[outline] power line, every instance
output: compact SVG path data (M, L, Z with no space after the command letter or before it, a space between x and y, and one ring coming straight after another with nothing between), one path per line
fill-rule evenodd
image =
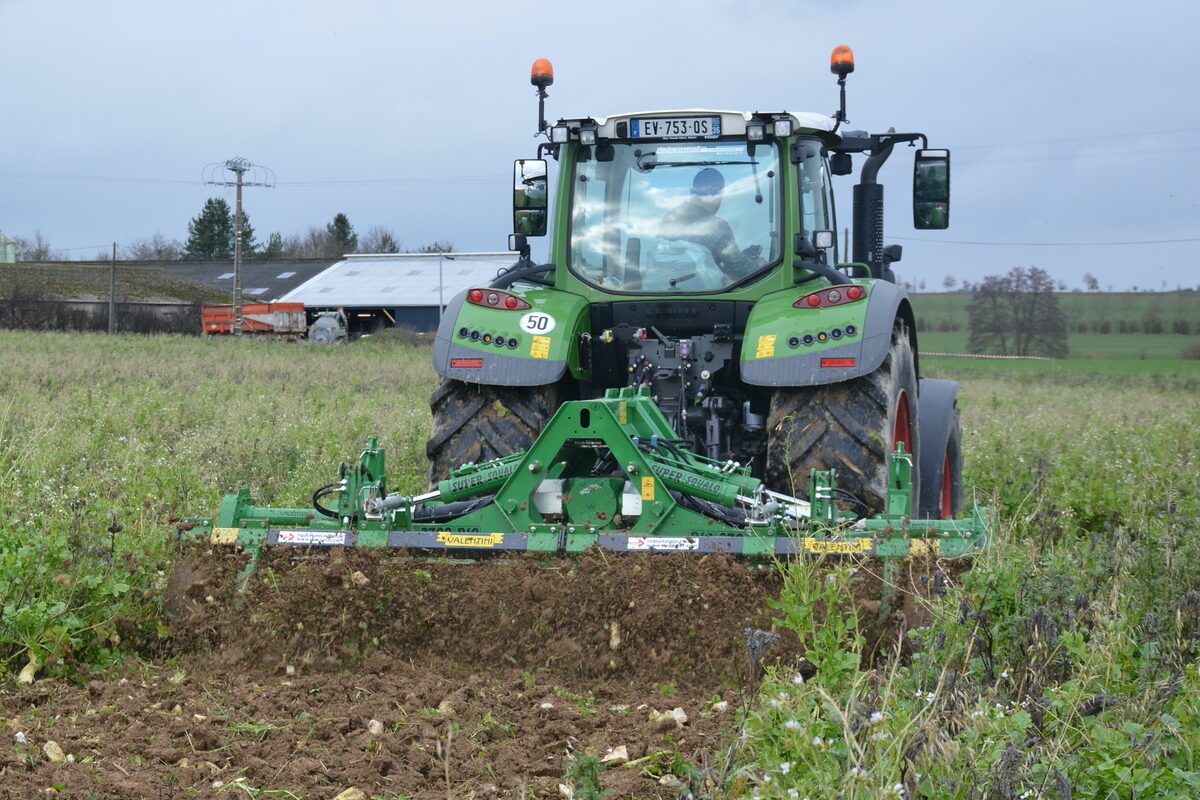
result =
M2 170L0 174L0 178L59 180L86 182L121 183L150 184L186 185L202 185L201 181L170 179L129 177L125 176L104 176L8 170Z
M494 175L440 176L438 177L314 180L277 182L276 186L301 187L358 186L412 186L505 183L507 178ZM204 181L118 176L107 176L8 170L0 170L0 178L73 181L84 182L179 185L204 185Z
M985 246L1044 247L1080 247L1103 246L1123 246L1177 243L1200 242L1200 237L1170 239L1097 242L993 242L935 239L889 235L885 238L925 243Z
M1103 153L1074 153L1062 155L1029 156L1025 157L972 160L956 160L956 165L999 164L1006 164L1103 158L1108 159L1128 153L1135 153L1140 156L1168 154L1200 150L1200 145L1170 148L1150 149L1127 148L1110 150Z
M1200 133L1200 128L1185 128L1172 130L1146 131L1135 133L1124 133L1063 138L1032 141L985 144L956 145L953 149L957 150L999 148L1006 147L1026 146L1120 139L1126 139L1150 136L1162 136L1180 134Z
M280 182L277 186L304 187L347 186L414 186L448 184L476 184L503 183L508 182L509 178L489 175L479 175L475 176L453 176L441 178L396 178L289 181Z

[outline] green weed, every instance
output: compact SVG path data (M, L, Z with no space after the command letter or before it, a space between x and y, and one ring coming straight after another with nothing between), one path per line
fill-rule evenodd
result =
M786 668L769 673L745 720L747 740L727 781L731 793L773 798L963 798L1193 797L1200 782L1200 669L1200 581L1194 569L1200 555L1200 467L1189 432L1200 429L1200 410L1186 384L1045 378L1041 381L968 380L963 404L968 487L999 510L1000 523L990 547L944 596L926 602L932 624L907 633L909 657L896 653L872 671L858 671L864 643L857 630L849 568L817 575L815 567L788 564L780 607L819 671L808 683Z

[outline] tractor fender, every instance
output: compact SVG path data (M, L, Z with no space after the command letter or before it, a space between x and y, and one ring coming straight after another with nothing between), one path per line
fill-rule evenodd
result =
M879 368L890 349L893 329L901 323L912 342L915 367L919 366L912 312L906 292L891 282L879 280L869 285L866 311L854 319L860 329L854 338L842 337L838 343L794 348L787 343L799 326L830 329L839 322L835 315L851 313L849 306L811 312L792 308L798 293L792 290L765 297L755 307L748 322L740 362L742 378L748 384L767 387L805 386L835 383L868 374ZM853 367L824 367L821 362L828 359L853 359ZM831 326L820 322L821 316L832 319Z
M946 462L947 446L958 429L958 417L957 398L962 384L952 381L923 378L919 380L918 399L918 439L920 446L918 457L918 473L921 477L918 508L920 517L937 517ZM962 458L960 453L954 452L950 454L953 459ZM957 466L952 463L952 470Z
M503 386L540 386L555 383L563 376L573 355L571 343L579 341L580 326L586 324L586 303L581 298L559 291L514 285L504 290L531 305L528 309L512 310L483 307L467 302L468 289L456 294L445 307L433 346L433 367L440 376L477 384ZM497 336L505 343L502 347L495 344Z

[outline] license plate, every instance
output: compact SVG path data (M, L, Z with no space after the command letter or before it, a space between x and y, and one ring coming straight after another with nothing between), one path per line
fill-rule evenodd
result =
M713 139L721 136L721 117L711 117L691 117L644 119L632 119L631 124L631 138L678 139Z

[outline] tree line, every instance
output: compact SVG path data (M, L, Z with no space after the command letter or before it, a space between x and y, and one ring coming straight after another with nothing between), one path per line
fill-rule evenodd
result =
M1067 318L1060 306L1055 291L1055 284L1049 273L1036 267L1024 268L1018 266L1005 275L986 276L973 294L967 308L969 333L967 349L970 353L1063 358L1068 354L1068 331Z
M313 226L303 233L285 236L279 232L270 233L265 242L259 241L248 214L242 209L242 256L249 259L284 259L335 258L352 253L453 252L451 242L437 241L414 248L406 248L389 227L376 225L360 235L354 228L347 215L339 212L324 227ZM200 260L228 260L233 258L235 247L235 213L224 198L208 198L198 215L188 222L188 237L182 241L157 234L147 239L136 240L118 249L122 259L147 261ZM39 230L31 237L11 236L17 261L35 262L58 260L59 253ZM108 260L112 253L100 251L94 260Z

